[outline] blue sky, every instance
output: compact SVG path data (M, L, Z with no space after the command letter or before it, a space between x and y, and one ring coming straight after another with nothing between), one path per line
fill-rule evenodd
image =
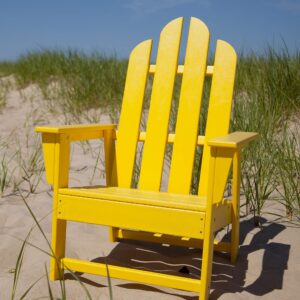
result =
M300 47L300 0L179 0L80 0L0 0L0 60L12 60L29 50L39 50L45 48L54 48L65 49L70 47L90 52L95 50L109 54L113 53L121 57L127 57L131 49L142 40L150 38L158 39L160 31L165 24L176 17L184 16L186 23L191 16L197 17L204 21L210 29L212 42L219 38L229 41L238 51L243 50L247 52L251 50L262 52L268 44L275 47L283 47L283 39L291 52Z

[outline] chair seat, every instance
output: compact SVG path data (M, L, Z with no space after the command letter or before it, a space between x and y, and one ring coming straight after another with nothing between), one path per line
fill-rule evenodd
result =
M63 188L59 189L58 198L59 204L57 210L59 219L96 224L149 232L180 236L199 239L203 239L204 226L205 222L207 205L206 197L191 195L170 194L165 192L156 192L133 189L114 187L85 187L81 188ZM230 222L231 200L225 199L214 206L214 212L215 220L212 227L215 231L225 226Z
M202 197L194 195L190 195L172 194L165 192L157 192L115 187L92 187L90 188L63 188L59 189L59 194L62 195L74 196L88 198L107 200L137 204L144 205L179 209L193 211L200 211L202 212L206 210L206 197Z

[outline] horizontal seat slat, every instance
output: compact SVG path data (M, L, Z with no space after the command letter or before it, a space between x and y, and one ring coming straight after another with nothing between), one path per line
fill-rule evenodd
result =
M143 231L154 232L171 235L186 236L188 237L202 239L203 235L205 220L205 212L150 205L139 203L132 203L124 201L117 201L100 199L84 197L80 196L59 194L58 197L57 218L63 220L88 223L92 224L110 226L121 228L134 229L138 228Z
M162 207L187 210L198 211L205 211L206 207L206 197L201 197L194 195L186 195L172 194L164 192L158 192L146 191L134 189L131 189L115 187L100 188L65 188L59 189L59 194L63 195L76 196L90 198L132 203Z

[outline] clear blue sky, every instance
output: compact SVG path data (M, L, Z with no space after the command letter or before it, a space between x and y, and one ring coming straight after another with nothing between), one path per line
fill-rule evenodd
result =
M165 24L176 17L185 16L186 23L191 15L202 19L209 27L212 40L221 38L231 43L238 51L243 50L247 52L251 49L255 51L262 51L267 44L277 47L282 44L282 38L291 52L300 47L300 0L141 0L17 0L0 0L0 60L12 60L29 50L37 50L45 48L54 48L65 49L71 47L89 52L96 50L107 54L114 53L121 57L127 57L131 49L139 42L148 38L153 38L157 40L160 31Z

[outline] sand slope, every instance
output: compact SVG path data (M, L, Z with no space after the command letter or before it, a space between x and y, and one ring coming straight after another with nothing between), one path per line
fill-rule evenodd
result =
M263 221L263 229L254 228L253 223L249 218L241 218L241 242L240 255L236 266L230 265L228 258L225 254L215 254L214 258L211 299L255 299L261 297L265 299L298 299L300 291L300 227L283 219L265 213ZM46 269L49 263L49 247L21 197L10 188L0 200L0 299L10 299L16 261L23 241L32 228L26 247L16 295L16 300L39 278L38 282L24 299L35 299L50 298L47 288ZM128 265L138 268L154 270L171 274L179 274L196 278L200 275L201 257L200 250L141 243L127 242L116 244L108 242L108 235L106 227L83 224L69 223L68 229L67 256L102 262L106 255L109 264ZM8 94L7 105L0 114L0 142L8 144L0 149L0 157L12 158L19 144L28 146L21 147L25 157L36 147L34 128L36 124L57 123L64 123L65 117L55 111L51 113L37 86L31 86L21 91L13 90ZM100 162L96 165L97 155L102 152L101 143L96 141L90 144L76 144L72 149L71 159L70 184L74 186L103 183L103 168ZM197 294L188 292L112 279L114 299L198 299ZM34 193L28 194L28 183L22 182L19 187L39 222L49 241L51 236L51 225L52 193L42 174L42 179ZM79 277L94 299L109 299L108 283L106 278L79 273ZM65 284L68 299L87 299L86 292L79 283L67 274ZM52 282L51 286L56 297L61 298L61 290L59 282ZM283 213L277 203L265 207L266 212ZM186 275L179 272L185 266L190 274ZM10 163L14 167L18 164L13 157ZM19 176L15 170L15 177Z

